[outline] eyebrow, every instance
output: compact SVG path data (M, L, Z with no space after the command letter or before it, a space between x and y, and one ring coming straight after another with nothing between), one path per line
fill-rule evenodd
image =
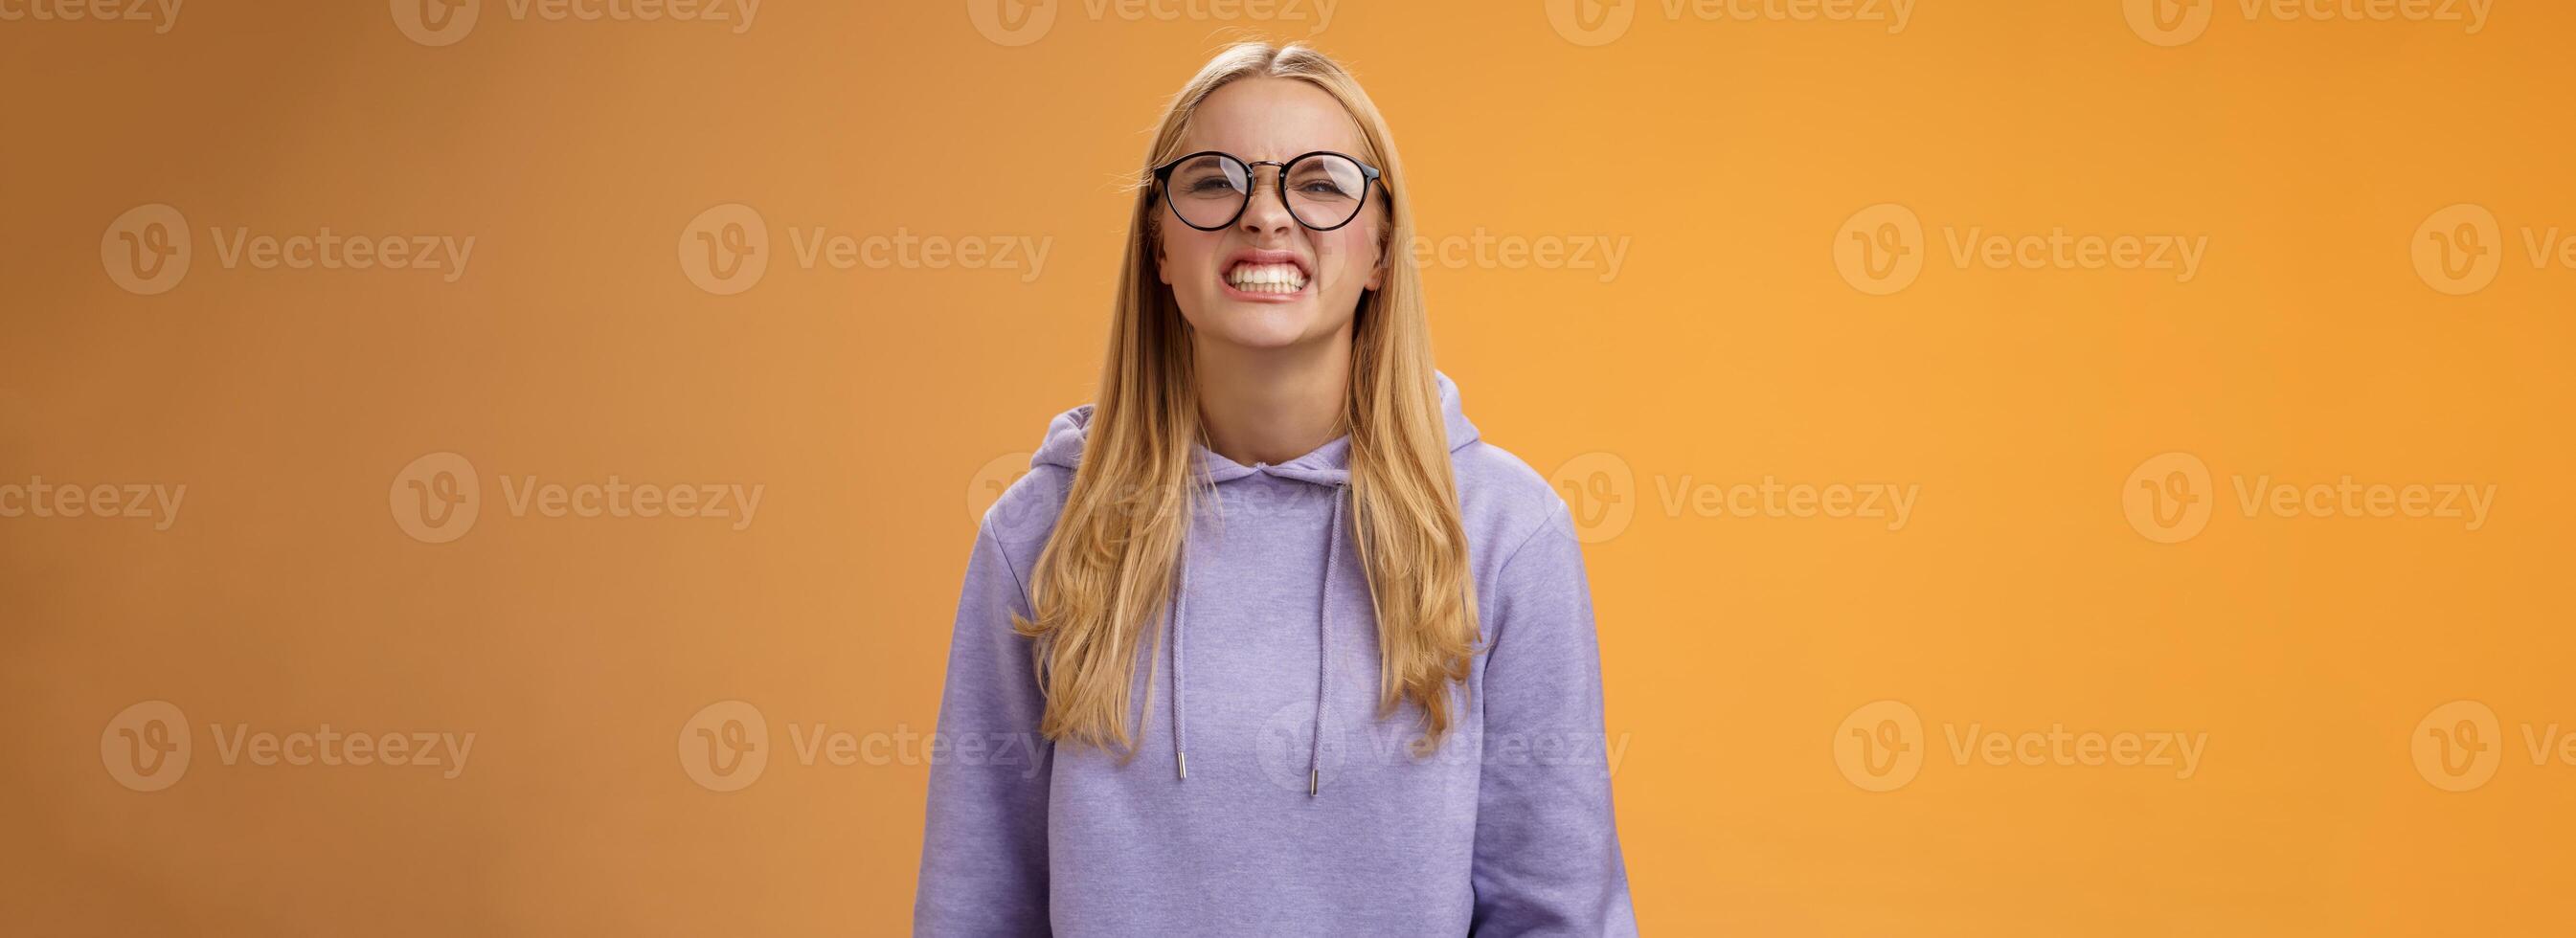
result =
M1212 153L1220 153L1231 156L1249 163L1283 163L1298 157L1318 153L1331 153L1350 156L1354 158L1365 159L1359 153L1366 148L1348 149L1329 147L1319 147L1304 149L1272 159L1262 159L1222 148L1210 147L1183 150L1184 155L1198 155Z

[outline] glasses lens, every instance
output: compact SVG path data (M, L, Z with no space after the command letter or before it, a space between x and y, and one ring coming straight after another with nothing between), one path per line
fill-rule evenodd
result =
M1251 187L1251 173L1243 163L1221 154L1204 154L1189 158L1174 168L1169 177L1167 193L1174 210L1183 221L1195 227L1210 228L1225 225L1233 219L1244 204Z
M1343 225L1355 216L1364 200L1368 179L1358 162L1338 155L1317 154L1300 159L1287 168L1284 184L1290 209L1300 223L1310 228L1327 229Z

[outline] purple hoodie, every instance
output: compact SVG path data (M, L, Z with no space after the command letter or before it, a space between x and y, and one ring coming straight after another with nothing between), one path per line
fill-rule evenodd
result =
M934 745L914 928L917 935L1481 934L1632 935L1636 930L1613 814L1595 630L1584 567L1566 505L1541 475L1501 448L1479 441L1449 378L1437 378L1468 539L1484 644L1472 662L1472 696L1437 753L1409 755L1420 710L1409 702L1378 720L1379 648L1366 575L1348 535L1347 436L1286 463L1241 465L1200 447L1197 456L1214 488L1192 519L1160 654L1149 632L1134 670L1138 749L1132 761L1082 744L1055 745L1036 734L1044 704L1027 639L1013 633L1010 615L1030 616L1029 575L1053 527L1082 451L1090 404L1057 415L1027 473L985 515L965 574Z

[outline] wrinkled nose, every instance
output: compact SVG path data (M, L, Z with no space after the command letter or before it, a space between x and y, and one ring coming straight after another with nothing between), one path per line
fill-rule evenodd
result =
M1278 171L1276 167L1255 167L1251 196L1238 223L1247 234L1256 235L1285 233L1297 223L1278 195L1278 188L1281 182L1275 175ZM1264 179L1264 170L1272 175Z

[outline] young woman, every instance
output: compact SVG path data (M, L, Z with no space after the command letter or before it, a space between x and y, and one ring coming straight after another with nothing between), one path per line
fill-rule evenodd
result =
M1635 929L1609 789L1596 642L1587 583L1565 504L1527 464L1477 437L1451 380L1434 370L1401 168L1382 116L1347 71L1311 48L1245 43L1222 51L1169 104L1140 175L1126 259L1097 400L1055 417L1027 473L986 514L966 573L938 721L915 917L917 934L1633 934Z

